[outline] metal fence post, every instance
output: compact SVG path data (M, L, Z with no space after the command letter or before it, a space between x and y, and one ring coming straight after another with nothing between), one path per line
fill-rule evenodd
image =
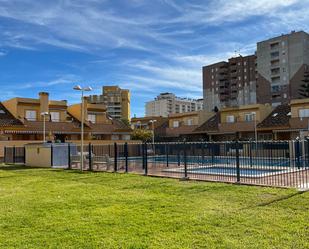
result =
M181 144L179 142L176 147L176 148L179 147L177 151L179 152L177 152L178 166L180 166L180 160L181 156L180 158L181 146L180 148Z
M51 168L53 165L53 144L51 144Z
M124 145L124 149L125 163L125 172L128 173L128 144L126 141Z
M114 172L117 172L118 168L118 160L117 162L118 158L117 159L118 151L117 144L115 141L114 146Z
M26 164L26 149L24 145L23 150L23 163Z
M7 155L6 156L7 152L7 148L8 147L4 146L4 161L5 165L7 161L6 159Z
M239 142L237 139L235 143L236 151L236 171L237 179L237 183L240 183L240 168L239 153Z
M183 144L184 161L184 178L183 176L182 180L187 180L189 179L187 169L187 146L185 141Z
M297 165L297 168L300 169L300 150L301 152L300 147L300 142L297 138L295 146L296 147L295 150L295 161Z
M306 139L307 153L307 157L306 155L307 159L307 165L309 165L309 138Z
M89 159L88 157L89 161L89 171L92 171L93 170L92 165L92 146L90 142L88 145L88 155Z
M15 161L16 152L16 148L14 144L13 149L13 164L15 164L16 160Z
M167 144L165 145L166 159L166 166L169 167L169 145Z
M71 169L71 147L69 142L68 145L68 169Z
M202 142L201 146L202 145L201 151L202 157L202 165L204 165L204 160L205 162L204 158L205 158L204 152L205 154L204 150L204 146L205 146L203 142Z
M141 150L142 160L142 168L144 171L145 167L145 150L144 146L145 146L143 142L141 145L141 149L140 152Z
M252 141L250 141L249 144L249 152L250 166L250 167L254 166L251 164L253 164L252 161Z
M144 148L144 175L146 175L147 177L148 173L148 166L147 151L147 144L145 141Z
M216 144L212 143L211 142L211 146L212 156L211 154L212 165L214 165L214 153L215 155L214 146Z

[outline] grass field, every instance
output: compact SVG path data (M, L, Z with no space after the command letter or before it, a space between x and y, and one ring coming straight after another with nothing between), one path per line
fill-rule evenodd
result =
M28 169L21 167L11 167L1 166L0 171L0 248L170 248L309 248L309 193L299 193L294 190L276 189L201 182L182 182L172 179L153 178L127 174L99 173L79 173L75 171L44 169Z

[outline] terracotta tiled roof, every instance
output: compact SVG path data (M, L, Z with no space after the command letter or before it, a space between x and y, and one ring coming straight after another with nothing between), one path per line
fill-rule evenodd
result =
M0 101L0 127L18 126L19 126L23 125L21 121L15 118L4 106Z
M289 121L291 117L292 116L288 115L291 111L291 107L290 106L286 104L287 105L280 105L275 108L259 125L258 123L258 128L266 128L285 127L289 127Z
M80 127L78 123L74 122L53 122L47 121L46 123L45 121L46 130L47 134L48 132L57 133L79 133L80 131ZM43 128L43 122L41 121L29 121L25 120L24 123L24 130L30 132L30 131L37 132L41 133Z
M196 129L195 128L194 133L207 133L209 131L213 132L214 131L218 131L219 127L220 118L220 114L219 112L217 113L209 119Z
M109 134L117 132L123 132L128 133L132 132L132 129L125 124L125 123L120 120L113 119L109 116L108 116L111 121L111 123L107 124L93 123L89 122L90 133L91 132L99 134Z

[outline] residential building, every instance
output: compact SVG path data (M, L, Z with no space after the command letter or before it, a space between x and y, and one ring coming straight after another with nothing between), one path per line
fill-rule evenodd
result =
M257 43L257 69L258 73L257 98L258 103L271 103L275 106L282 104L287 104L292 99L303 98L300 94L300 89L305 72L308 71L309 59L309 34L303 31L297 32L294 31L289 34L286 34L263 41Z
M156 129L160 127L165 123L168 122L168 118L164 117L159 117L151 116L149 117L135 117L131 119L131 127L133 130L138 129L153 130L153 128Z
M23 123L18 119L13 116L5 106L1 103L0 104L0 139L1 141L12 140L12 134L10 134L6 131L10 130L12 131L22 129L23 127Z
M282 140L287 140L299 138L302 139L309 136L309 98L303 99L292 100L289 104L285 104L277 106L269 116L258 125L258 130L260 135L266 135L269 139Z
M96 104L104 104L107 108L107 113L113 118L117 119L130 120L130 91L126 89L121 89L120 87L116 86L103 86L102 91L102 95L90 95L87 99L89 103Z
M30 98L15 98L2 102L2 110L6 115L0 115L0 122L9 123L6 128L2 133L6 134L8 140L22 140L43 141L43 136L44 118L45 122L46 140L51 141L57 141L80 140L81 116L81 104L68 106L66 100L49 100L49 93L41 92L38 99ZM102 104L89 104L85 98L85 118L84 122L85 126L85 139L94 140L92 139L103 140L118 140L122 139L126 140L130 139L131 129L119 121L113 119L106 114L106 107ZM48 113L44 117L42 113Z
M156 97L153 101L150 101L146 103L146 117L151 116L158 116L167 117L171 114L184 113L186 112L199 111L203 109L203 100L201 99L193 99L176 97L175 94L171 93L161 93L160 95Z
M204 138L208 140L222 141L222 140L226 141L238 139L245 140L254 139L257 131L258 124L262 121L271 113L272 109L271 105L267 104L253 104L244 106L223 108L195 130L192 134L204 134Z
M257 103L262 104L269 103L275 106L288 103L293 99L305 98L302 93L305 91L302 88L305 78L309 83L309 34L303 31L297 32L293 32L286 34L263 41L257 43L257 50L255 55L233 57L226 62L224 61L203 67L203 82L204 106L209 111L214 110L216 106L218 109L226 107L230 107L253 104Z
M215 107L220 108L252 104L256 103L256 80L255 63L256 59L255 55L251 55L247 56L240 56L231 58L226 62L221 62L203 67L203 79L204 105L207 111L212 111Z

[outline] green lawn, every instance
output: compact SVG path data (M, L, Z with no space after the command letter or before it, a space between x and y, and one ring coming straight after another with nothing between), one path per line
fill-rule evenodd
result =
M200 182L181 182L177 180L146 177L129 174L95 173L45 169L30 169L1 166L0 171L0 248L7 248L170 248L301 248L309 248L309 192L300 194L294 190L289 190Z

